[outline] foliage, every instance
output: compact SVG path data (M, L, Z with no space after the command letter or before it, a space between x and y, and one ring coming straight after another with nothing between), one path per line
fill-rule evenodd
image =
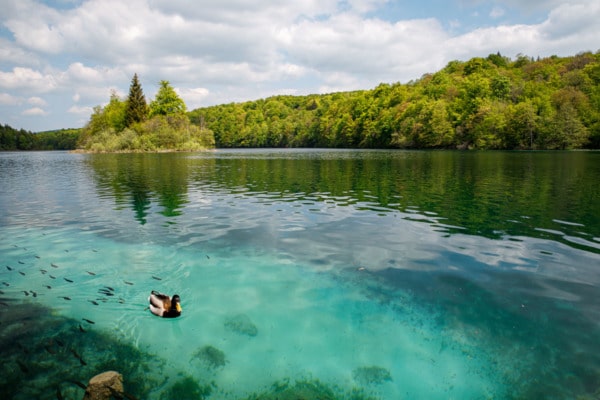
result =
M76 148L76 143L79 137L80 129L65 129L35 133L23 130L18 130L6 125L0 125L0 151L27 150L71 150Z
M127 126L144 121L147 117L148 113L148 109L141 85L138 79L137 73L133 76L126 105L125 120L125 125Z
M109 103L104 107L96 106L89 121L82 130L78 143L79 147L91 152L144 151L165 151L169 150L192 151L200 150L214 147L214 136L211 130L191 124L189 119L185 113L185 105L166 81L161 81L162 86L150 107L152 116L149 120L145 118L135 123L130 123L131 92L127 101L122 101L113 92ZM132 83L132 89L137 81L136 74Z
M188 114L193 123L213 130L217 147L335 147L358 148L448 148L483 149L549 149L600 148L600 54L587 52L564 58L554 56L536 60L520 54L514 61L500 54L491 54L486 58L474 58L465 62L451 61L444 69L407 84L382 84L371 90L303 96L276 96L260 100L195 109Z
M186 106L184 102L177 94L168 81L162 80L160 83L160 88L154 100L150 103L149 112L150 117L158 115L168 115L182 113L186 113Z

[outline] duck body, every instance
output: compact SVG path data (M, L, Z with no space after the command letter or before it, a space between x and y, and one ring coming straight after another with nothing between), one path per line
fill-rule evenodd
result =
M149 307L151 312L155 315L165 318L171 318L180 317L182 309L180 303L180 298L176 293L171 299L168 295L157 292L153 290L149 297Z

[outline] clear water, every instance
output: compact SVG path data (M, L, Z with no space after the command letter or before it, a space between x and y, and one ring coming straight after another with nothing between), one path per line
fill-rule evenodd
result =
M3 363L0 384L2 398L58 398L81 398L84 391L71 382L84 381L109 368L123 372L127 391L139 398L279 399L481 399L594 397L600 389L600 186L600 153L488 153L298 150L246 150L188 154L88 155L61 153L0 153L0 282L0 340ZM157 319L145 307L152 289L182 296L183 315L176 319Z

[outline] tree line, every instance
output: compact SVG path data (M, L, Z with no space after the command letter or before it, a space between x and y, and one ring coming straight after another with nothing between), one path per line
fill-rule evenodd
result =
M551 149L600 148L600 52L586 52L570 57L554 56L536 60L520 54L514 61L498 53L465 61L453 61L441 70L405 84L382 84L371 90L300 96L276 96L259 100L200 108L189 112L190 119L199 126L205 126L214 132L217 147L300 147L510 149Z
M18 130L8 125L4 125L0 124L0 151L33 150L71 150L76 148L76 144L78 140L80 131L79 129L64 129L35 133L28 131L22 129Z
M280 95L258 100L199 108L188 113L184 102L166 80L162 81L155 99L147 104L136 73L132 80L128 97L122 100L113 92L108 105L95 107L88 123L80 130L63 130L35 134L5 126L0 131L0 150L65 149L81 148L90 151L133 151L194 150L213 147L298 147L346 148L559 149L600 148L600 53L585 52L569 57L552 57L534 59L520 54L514 60L497 53L464 61L451 61L441 70L405 84L397 83L382 83L374 89L316 95L296 96Z

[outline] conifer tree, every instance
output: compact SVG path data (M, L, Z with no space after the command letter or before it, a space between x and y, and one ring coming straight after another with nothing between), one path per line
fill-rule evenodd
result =
M130 87L125 118L127 126L129 126L137 122L145 121L148 111L147 104L136 72L133 78Z

